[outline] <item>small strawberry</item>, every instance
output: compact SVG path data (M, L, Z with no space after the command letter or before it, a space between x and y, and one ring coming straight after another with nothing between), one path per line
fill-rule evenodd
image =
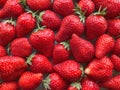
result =
M5 57L1 57L0 60L0 79L2 79L4 81L10 81L18 79L19 76L26 70L27 66L24 59L20 57L14 56L3 56Z
M87 62L93 59L94 55L94 47L92 43L79 37L75 34L73 34L71 39L70 42L70 46L72 53L75 58L75 60L79 61L77 62L83 62L81 63L86 62Z
M66 61L65 61L61 63L54 65L53 68L55 71L56 72L66 80L72 82L79 80L82 74L82 71L80 67L80 64L72 60L68 60Z
M72 82L74 83L71 83L69 87L68 86L67 90L81 90L81 84L77 82Z
M0 8L2 8L6 2L8 0L0 0Z
M21 14L25 11L24 10L22 6L20 4L20 0L7 0L4 6L0 11L0 18L5 19L6 18L10 18L11 17L16 18Z
M69 44L68 42L62 42L54 46L53 52L52 57L53 55L53 63L55 64L60 63L68 59L69 59L70 55Z
M0 46L0 57L6 56L7 54L7 53L6 49L2 46Z
M41 22L39 23L42 25L47 27L45 28L49 28L54 30L59 29L60 25L61 25L61 21L63 21L59 18L61 17L57 17L59 16L54 12L50 10L46 10L46 11L41 12L39 16Z
M109 53L113 50L114 46L115 43L113 38L110 36L106 34L101 35L99 38L98 38L96 42L96 46L94 47L96 47L95 54L97 58L101 58L105 56L105 55Z
M72 0L54 0L53 5L53 9L54 11L62 16L66 16L74 13L73 8L74 10L74 5Z
M0 90L19 90L19 88L17 82L4 82L0 84Z
M100 59L95 59L89 63L89 64L85 70L85 72L88 76L94 80L99 81L103 81L111 77L113 68L113 65L111 61L108 57L104 57Z
M66 16L62 21L61 26L58 33L56 35L56 41L59 42L60 42L70 39L73 33L77 34L79 37L84 31L84 26L82 22L80 20L78 16L74 15L68 15L70 16Z
M45 79L44 81L43 79L44 88L45 86L46 90L66 90L67 86L68 86L68 82L64 80L61 76L56 73L52 73L48 75Z
M31 54L32 50L32 47L27 38L18 38L16 39L15 39L11 42L10 49L12 55L14 56L27 57Z
M119 56L120 56L120 38L118 38L115 42L115 47L114 45L113 53Z
M28 72L24 72L19 79L18 84L19 82L19 87L23 90L33 90L38 87L41 83L43 78L43 75L40 73L34 73L27 71Z
M16 29L17 37L23 37L27 35L34 30L36 23L36 21L34 17L36 17L30 13L26 13L26 12L22 14L18 17L16 24Z

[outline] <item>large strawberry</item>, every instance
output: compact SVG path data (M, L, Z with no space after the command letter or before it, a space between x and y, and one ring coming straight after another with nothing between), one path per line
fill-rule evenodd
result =
M101 35L99 38L98 38L96 42L96 46L94 47L96 47L95 54L97 58L101 58L105 56L105 55L109 53L113 50L114 46L115 43L113 38L110 36L106 34Z
M114 45L113 53L119 56L120 56L120 38L118 38L115 42L115 47Z
M32 13L28 13L26 12L22 14L18 17L16 24L16 29L17 37L23 37L27 35L34 30L36 23L36 21L34 17L36 16L32 15Z
M31 54L32 50L32 46L29 42L27 38L19 38L15 39L11 42L10 47L10 51L13 56L27 57Z
M24 72L20 77L18 82L21 89L24 90L33 90L37 88L41 83L43 78L43 75L40 73L34 73L27 71L28 72Z
M75 58L75 60L79 61L80 62L87 62L93 59L94 55L94 47L92 43L88 41L81 38L75 34L73 34L71 39L70 42L70 46L72 53Z
M6 56L7 54L7 53L6 49L2 46L0 46L0 57Z
M52 73L48 75L45 79L44 81L43 79L44 88L45 86L46 90L66 90L67 86L68 86L68 82L63 79L59 74L55 73Z
M20 57L14 56L3 56L5 57L1 57L0 60L0 79L2 79L4 81L10 81L18 79L19 76L26 70L27 66L27 64L26 64L24 59Z
M61 26L58 33L56 35L56 41L59 42L60 42L70 39L73 33L77 34L79 37L84 31L84 26L82 22L80 20L78 16L74 15L69 15L65 17L62 21Z
M61 63L54 65L53 69L56 71L54 72L56 72L66 80L72 82L79 80L82 74L82 69L80 68L80 64L72 60L69 60L65 61Z
M0 8L2 8L6 2L8 0L0 0Z
M11 17L16 18L21 14L25 11L24 10L22 6L20 4L20 0L7 0L4 6L0 11L0 18L5 19L6 18L10 18Z
M111 77L113 68L113 65L111 61L108 57L104 57L100 59L95 59L89 63L89 64L85 70L85 72L88 76L94 80L98 81L102 81L106 80Z

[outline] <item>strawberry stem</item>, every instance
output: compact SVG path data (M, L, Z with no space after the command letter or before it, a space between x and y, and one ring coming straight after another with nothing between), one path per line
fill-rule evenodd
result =
M49 76L49 74L43 81L43 85L45 88L47 90L49 89L50 90L50 86L49 85L51 81L51 80Z
M7 20L3 22L11 24L15 26L15 20L14 22L12 17L11 16L10 20Z
M67 42L61 42L60 44L64 45L65 49L70 50L70 48L69 41L65 41Z
M106 15L106 12L107 8L103 8L103 10L101 5L98 11L99 12L95 12L94 15L102 15L102 16Z
M32 65L32 63L31 62L33 57L35 56L36 52L32 53L28 58L27 56L27 60L26 63L30 65Z

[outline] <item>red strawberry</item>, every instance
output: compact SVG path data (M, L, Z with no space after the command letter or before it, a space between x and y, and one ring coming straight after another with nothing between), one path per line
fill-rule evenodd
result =
M94 55L94 47L92 43L79 37L75 34L73 34L71 39L70 42L70 46L72 53L75 58L75 60L79 61L77 62L83 62L81 63L86 62L87 62L93 59Z
M82 74L82 70L80 68L80 64L76 62L71 60L68 60L61 63L57 64L52 68L56 71L56 72L66 80L72 82L79 80Z
M53 72L52 71L52 65L48 59L44 56L40 54L37 54L33 56L32 54L28 59L27 63L30 64L30 69L32 72L39 73L43 73L44 74Z
M76 82L72 82L74 83L71 83L67 90L81 90L81 87L80 83Z
M14 39L11 43L10 48L11 54L15 56L26 57L27 57L31 54L32 50L32 47L27 38L17 38L19 39Z
M19 76L26 70L27 66L24 59L20 57L14 56L3 56L5 57L1 57L0 60L0 79L2 79L4 81L10 81L18 79Z
M94 80L101 81L103 81L111 77L112 73L113 65L111 61L108 57L104 57L100 59L95 59L89 63L89 64L85 70L85 72L88 76Z
M118 38L115 42L115 47L114 45L113 53L119 56L120 56L120 38Z
M68 84L61 76L56 73L52 73L48 75L45 79L44 81L43 79L44 86L46 89L47 90L66 90L66 89L68 85Z
M19 88L17 82L2 82L4 83L0 84L0 90L19 90Z
M61 26L58 33L57 33L56 37L56 41L59 42L60 42L70 39L73 33L77 34L79 37L84 31L84 26L82 22L80 20L78 16L72 15L68 15L70 16L66 16L63 20L61 24Z
M61 24L62 19L61 21L60 17L57 16L57 14L50 10L46 10L46 11L41 12L39 16L41 23L40 24L44 26L46 26L46 28L49 28L54 30L59 29L59 28Z
M41 53L47 57L50 57L51 56L54 45L54 32L50 29L43 29L45 30L40 30L31 34L30 37L30 41L33 47Z
M31 13L25 13L21 14L18 18L16 23L16 27L17 37L23 37L27 35L34 30L36 23L36 21L34 17Z
M72 1L73 0L54 0L53 4L53 8L55 12L56 12L62 16L66 16L74 13L73 8L74 10L74 5Z
M120 35L120 19L112 19L107 21L108 23L108 29L107 29L109 34L115 36L116 36Z
M19 82L19 85L22 90L24 89L27 90L33 90L38 87L41 83L43 78L43 75L40 73L34 73L27 71L28 72L24 72L21 76L18 82Z
M60 63L68 59L69 59L70 55L69 44L68 42L62 42L54 46L53 52L52 56L53 54L53 63L55 64Z
M12 23L4 22L0 22L0 45L5 46L13 40L15 36L15 29L14 25L10 24Z
M97 40L96 43L96 49L95 54L97 58L101 58L105 56L105 55L109 53L113 50L114 46L115 43L113 38L110 36L106 34L101 35Z
M20 0L7 0L4 6L0 11L0 18L5 19L6 18L10 18L11 17L16 18L21 14L25 11L24 10L22 6L20 4Z
M6 2L8 0L0 0L0 8L2 8Z
M6 56L7 54L7 53L4 47L2 46L0 46L0 57Z

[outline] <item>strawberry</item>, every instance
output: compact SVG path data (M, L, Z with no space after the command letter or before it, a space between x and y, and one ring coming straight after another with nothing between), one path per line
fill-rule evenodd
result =
M15 37L15 29L14 25L5 21L6 22L0 22L0 45L5 46L12 41Z
M44 26L46 26L46 28L49 28L54 30L59 29L60 25L61 25L61 21L63 21L59 18L61 17L57 17L59 16L54 12L50 10L46 10L46 11L41 12L39 16L41 23L40 24Z
M33 47L41 53L47 57L50 57L52 53L54 45L54 32L50 29L45 29L41 30L38 30L38 31L31 34L30 37L30 41Z
M68 42L62 42L54 46L53 52L52 57L53 55L53 63L55 64L60 63L68 59L69 59L70 55L69 44Z
M19 90L19 88L17 82L4 82L0 84L0 90Z
M43 78L43 75L40 73L34 73L27 71L28 72L24 72L19 79L18 83L19 83L20 88L23 90L25 89L26 90L33 90L38 87L41 83Z
M67 90L81 90L81 86L80 83L76 82L74 82L70 84Z
M17 37L23 37L27 35L34 30L36 23L36 21L34 17L36 17L30 13L26 13L26 12L22 14L18 17L16 24L16 27Z
M93 59L94 55L94 47L92 43L88 41L81 38L75 34L73 34L71 39L70 42L70 46L72 53L75 58L76 61L80 62L84 63L82 62L87 62Z
M82 74L82 70L80 68L80 64L72 60L67 60L63 62L55 65L54 64L53 68L55 71L56 72L66 80L72 82L79 80Z
M115 43L113 38L110 36L106 34L101 35L99 38L98 38L96 42L96 46L94 47L96 47L95 54L97 58L101 58L105 56L105 55L109 53L113 50L114 46Z
M70 39L73 33L77 34L79 37L84 31L84 26L82 22L80 20L78 16L72 15L68 15L70 16L66 16L62 21L61 26L58 33L56 35L56 41L59 42L60 42Z
M0 11L0 18L5 19L6 18L10 18L11 17L16 18L21 14L25 11L24 10L22 6L20 4L20 0L7 0L4 6Z
M8 0L0 0L0 8L2 8L6 2Z
M68 86L68 82L64 80L61 76L56 73L52 73L48 75L45 79L44 81L43 79L44 88L45 86L46 90L66 90L67 86Z
M10 49L12 55L14 56L27 57L31 54L32 50L32 47L27 38L18 38L16 39L15 39L11 42Z
M74 13L73 8L74 10L74 5L72 1L73 0L54 0L53 5L53 9L54 11L62 16L66 16Z
M111 61L108 57L104 56L106 57L104 57L100 59L95 59L89 63L90 64L86 67L85 72L89 77L96 81L103 81L111 77L112 73L113 65Z
M2 46L0 46L0 57L6 56L7 54L7 53L6 49Z
M28 58L27 63L30 64L30 71L37 73L44 73L42 74L50 73L54 70L52 70L52 65L48 59L44 56L40 54L35 54L37 55L32 55Z
M113 53L119 56L120 56L120 38L118 38L115 42L115 47L114 45Z
M5 57L1 57L0 60L0 79L2 79L4 81L10 81L18 79L19 76L26 70L27 66L24 59L20 57L14 56L3 56Z
M109 34L113 36L117 36L120 35L120 19L112 19L107 21L108 25L108 26L107 30Z

